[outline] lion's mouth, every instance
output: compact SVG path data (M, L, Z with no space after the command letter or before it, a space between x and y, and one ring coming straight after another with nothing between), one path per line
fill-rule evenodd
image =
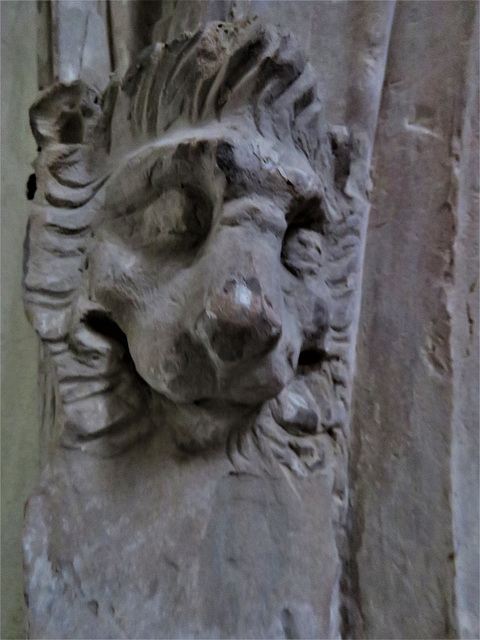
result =
M317 435L321 429L321 410L313 398L305 379L296 377L275 396L256 404L237 402L228 399L209 397L199 398L187 403L179 403L173 402L161 394L153 393L154 410L153 414L157 416L158 427L162 427L167 424L179 449L189 453L195 453L213 448L222 443L230 442L230 438L239 438L255 425L262 415L261 424L271 423L290 436L301 437Z

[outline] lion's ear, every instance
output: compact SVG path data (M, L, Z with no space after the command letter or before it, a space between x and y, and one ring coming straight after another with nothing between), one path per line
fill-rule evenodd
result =
M64 144L82 144L92 139L93 132L102 114L101 97L94 89L82 81L78 80L70 84L56 83L41 93L30 109L30 123L32 131L38 145L42 147L57 143Z

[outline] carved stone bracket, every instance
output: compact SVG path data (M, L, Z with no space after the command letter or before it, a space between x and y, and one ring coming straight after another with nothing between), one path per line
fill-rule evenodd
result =
M360 287L363 217L366 211L362 140L341 127L327 127L322 96L313 71L289 36L249 21L209 24L200 31L145 49L122 80L114 75L102 95L82 81L56 84L42 92L29 114L39 150L35 168L37 186L25 246L24 296L28 315L43 342L54 385L55 426L49 463L27 510L25 546L31 630L34 637L279 637L336 637L338 633L338 537L343 535L347 500L347 441Z

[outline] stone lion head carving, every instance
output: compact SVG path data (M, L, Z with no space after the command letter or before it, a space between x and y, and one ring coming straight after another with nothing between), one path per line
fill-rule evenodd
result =
M107 456L118 452L155 428L170 428L179 447L194 452L224 444L235 459L274 458L297 473L306 473L322 463L322 438L343 428L348 402L350 313L358 240L358 214L343 191L348 174L348 144L327 128L314 73L288 37L254 23L214 23L169 44L156 44L144 51L122 81L114 77L102 97L80 81L69 85L58 84L42 93L31 109L31 125L40 150L35 166L37 185L25 247L24 295L27 313L44 344L54 379L58 436L62 444Z

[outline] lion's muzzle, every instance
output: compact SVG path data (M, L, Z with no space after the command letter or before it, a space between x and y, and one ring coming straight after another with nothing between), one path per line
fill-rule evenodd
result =
M200 322L201 330L206 336L211 349L222 362L236 362L250 359L264 355L274 348L282 333L282 325L280 320L263 294L261 286L257 278L230 278L225 283L222 289L210 296Z

